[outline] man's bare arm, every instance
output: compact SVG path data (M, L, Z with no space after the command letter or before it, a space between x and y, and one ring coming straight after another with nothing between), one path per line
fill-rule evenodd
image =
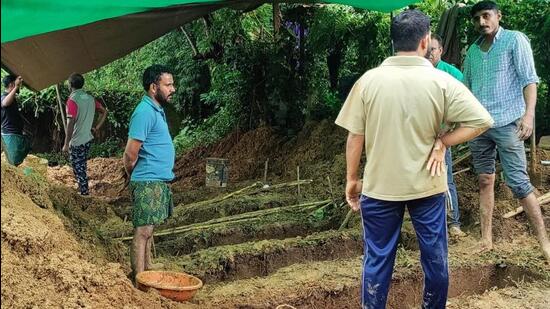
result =
M535 111L537 96L537 83L531 83L524 88L523 91L526 108L525 113L521 119L517 129L517 133L520 139L523 140L527 139L532 134L534 126Z
M17 91L20 87L22 83L22 77L20 76L18 76L14 83L15 83L15 86L7 95L1 102L1 106L3 107L7 107L11 105L15 102L15 98Z
M127 175L130 176L132 173L136 163L137 163L139 150L140 150L142 143L141 141L129 138L127 143L123 157L123 161L125 170Z
M346 199L351 208L356 211L359 210L359 196L362 186L358 174L359 167L365 139L364 135L355 134L350 132L348 135L346 146L346 159L347 173L346 180L347 178L346 187Z
M65 135L65 140L63 150L64 152L68 152L69 148L70 141L72 138L74 131L75 119L71 117L68 117L67 120L67 131Z

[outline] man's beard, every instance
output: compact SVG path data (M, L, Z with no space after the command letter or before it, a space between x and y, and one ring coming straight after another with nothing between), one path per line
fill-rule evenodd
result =
M155 97L156 101L160 103L162 105L166 105L168 102L168 98L171 96L169 95L165 97L164 97L161 92L157 92L155 95Z

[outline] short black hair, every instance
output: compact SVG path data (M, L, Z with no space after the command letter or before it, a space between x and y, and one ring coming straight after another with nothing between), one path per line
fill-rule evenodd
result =
M481 1L475 4L471 9L470 13L471 17L474 17L477 12L487 10L493 10L498 12L499 11L499 7L496 2L486 0L485 1Z
M407 10L394 17L391 23L390 35L394 46L395 51L415 51L417 48L422 38L430 32L430 18L426 15L418 10L414 9L415 10Z
M2 79L2 83L4 87L4 88L8 88L11 83L14 83L18 76L11 74L6 76Z
M148 92L151 84L154 83L158 85L159 82L162 74L166 74L165 73L173 75L172 71L166 66L157 64L154 64L147 68L146 69L143 74L143 86L145 91Z
M437 40L439 43L440 47L443 47L443 40L441 36L435 33L432 33L431 35L431 39L433 40Z
M70 87L74 89L81 89L84 85L84 79L82 75L78 73L73 73L69 76L68 80Z

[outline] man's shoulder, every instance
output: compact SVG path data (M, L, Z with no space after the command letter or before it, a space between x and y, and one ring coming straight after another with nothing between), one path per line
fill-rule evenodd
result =
M154 117L154 109L149 103L144 100L141 100L136 106L133 112L132 117L134 117L138 116L141 118Z
M503 34L503 35L508 36L514 36L512 37L521 36L526 37L526 36L523 32L516 30L506 29L502 28Z
M459 75L463 74L462 73L457 67L452 64L445 62L442 59L441 61L442 69L447 72ZM438 68L440 68L439 65Z

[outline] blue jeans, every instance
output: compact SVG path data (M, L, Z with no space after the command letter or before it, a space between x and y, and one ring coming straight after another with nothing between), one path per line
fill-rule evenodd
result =
M450 202L451 210L451 221L450 226L460 227L460 223L459 219L460 219L459 207L457 191L453 176L452 161L452 157L451 148L448 148L446 152L445 159L447 170L447 181L449 190L448 193L448 197Z
M482 134L469 142L473 160L474 168L478 174L495 174L496 155L497 151L501 162L505 177L505 182L510 188L516 198L522 199L528 196L533 190L527 171L527 164L524 146L524 142L516 134L517 126L514 122L505 126L496 128L492 128Z
M429 197L407 201L384 201L361 195L361 212L364 235L364 253L361 298L362 296L362 308L385 308L395 260L398 241L404 214L405 207L407 207L419 242L421 263L424 274L424 285L423 308L445 308L447 298L449 281L448 268L448 251L446 217L445 193L441 193Z

